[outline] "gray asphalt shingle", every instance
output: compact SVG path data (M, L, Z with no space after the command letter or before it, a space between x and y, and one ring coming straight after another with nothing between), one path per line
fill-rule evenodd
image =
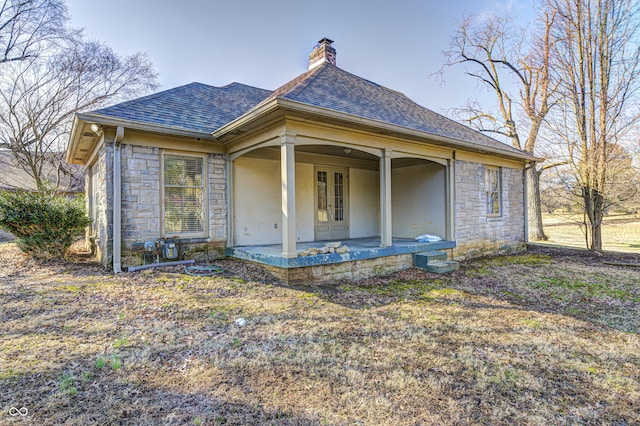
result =
M218 128L234 120L273 92L238 83L234 83L221 87L210 86L200 83L192 83L94 111L89 114L105 116L185 130L204 133L211 133Z
M431 134L521 154L521 151L417 104L405 95L350 73L332 65L324 64L305 73L273 92L263 103L276 97L283 98L356 116L399 126L409 129L421 131Z
M325 63L297 77L274 91L270 91L237 83L216 87L198 83L193 83L98 110L89 114L117 118L203 133L211 133L256 108L275 99L286 99L309 105L402 127L512 153L523 153L514 148L421 106L403 94L347 72L335 66Z

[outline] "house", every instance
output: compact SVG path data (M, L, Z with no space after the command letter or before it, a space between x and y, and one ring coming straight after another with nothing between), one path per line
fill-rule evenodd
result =
M61 153L56 152L46 155L38 165L41 167L40 173L43 178L53 188L57 187L57 193L64 195L73 197L84 192L84 172L81 167L68 164L61 160ZM18 190L36 192L38 188L35 180L31 174L25 169L28 165L20 164L11 150L0 150L0 191L14 191Z
M425 264L448 256L453 259L503 250L522 250L526 236L524 170L538 159L418 105L404 95L338 68L332 41L324 38L311 51L308 70L274 91L234 83L221 87L193 83L74 117L67 155L68 162L88 167L87 195L92 222L89 238L103 264L116 270L163 258L208 260L227 255L264 264L279 277L288 282L360 277ZM437 235L442 241L420 243L413 238L421 234Z

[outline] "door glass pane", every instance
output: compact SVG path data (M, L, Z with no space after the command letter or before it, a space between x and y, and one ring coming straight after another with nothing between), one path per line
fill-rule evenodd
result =
M326 171L318 171L317 174L317 219L318 222L328 222L328 207L327 180L328 176Z
M343 173L335 172L334 175L334 221L344 221L344 188Z

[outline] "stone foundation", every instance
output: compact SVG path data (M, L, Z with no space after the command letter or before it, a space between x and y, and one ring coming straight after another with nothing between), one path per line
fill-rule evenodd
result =
M402 254L399 255L337 263L293 268L281 268L269 265L261 264L265 268L284 283L291 285L307 285L315 283L325 283L343 280L355 280L373 276L386 274L409 268L413 266L413 254Z
M192 259L198 262L208 262L225 257L225 241L214 241L212 242L182 242L180 249L180 258L175 260L188 260ZM152 263L154 256L145 251L143 244L134 244L131 249L123 250L122 257L122 262L123 268ZM160 261L166 261L161 258Z
M458 246L454 249L452 258L456 260L465 260L485 256L511 254L517 254L526 251L526 243L522 242L504 241L488 241L476 240L471 242L458 242Z

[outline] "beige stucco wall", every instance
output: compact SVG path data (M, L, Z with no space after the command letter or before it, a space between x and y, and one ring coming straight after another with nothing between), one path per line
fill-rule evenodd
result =
M279 161L240 157L234 161L233 168L233 207L234 241L232 245L241 246L245 245L272 244L281 242L281 227L282 223L281 212L280 166Z
M445 168L439 164L431 163L392 169L392 206L393 236L397 238L413 238L424 233L434 234L444 239L446 231L446 223Z
M296 229L297 241L301 242L314 241L314 200L315 196L314 187L314 165L306 163L296 163Z
M282 240L282 230L280 164L278 160L263 159L247 157L241 157L234 161L234 193L233 197L234 209L234 246L266 244L279 244ZM350 238L370 237L378 235L379 211L379 180L377 171L349 168L349 201ZM298 242L314 241L314 199L315 195L314 180L314 164L296 162L296 233Z
M494 252L520 250L524 247L525 240L524 201L524 170L506 167L501 167L502 192L501 215L497 217L491 217L486 215L484 180L485 165L479 163L463 161L455 161L455 235L458 245L453 254L458 258L469 257L487 254Z
M280 166L280 162L275 160L241 157L234 161L234 193L233 197L234 209L234 245L280 244L282 240L282 228ZM314 226L313 217L314 203L313 164L296 163L296 227L297 241L314 241Z
M377 171L349 168L349 192L350 198L349 206L350 238L359 238L379 236L379 213L380 209L379 194L379 174Z

